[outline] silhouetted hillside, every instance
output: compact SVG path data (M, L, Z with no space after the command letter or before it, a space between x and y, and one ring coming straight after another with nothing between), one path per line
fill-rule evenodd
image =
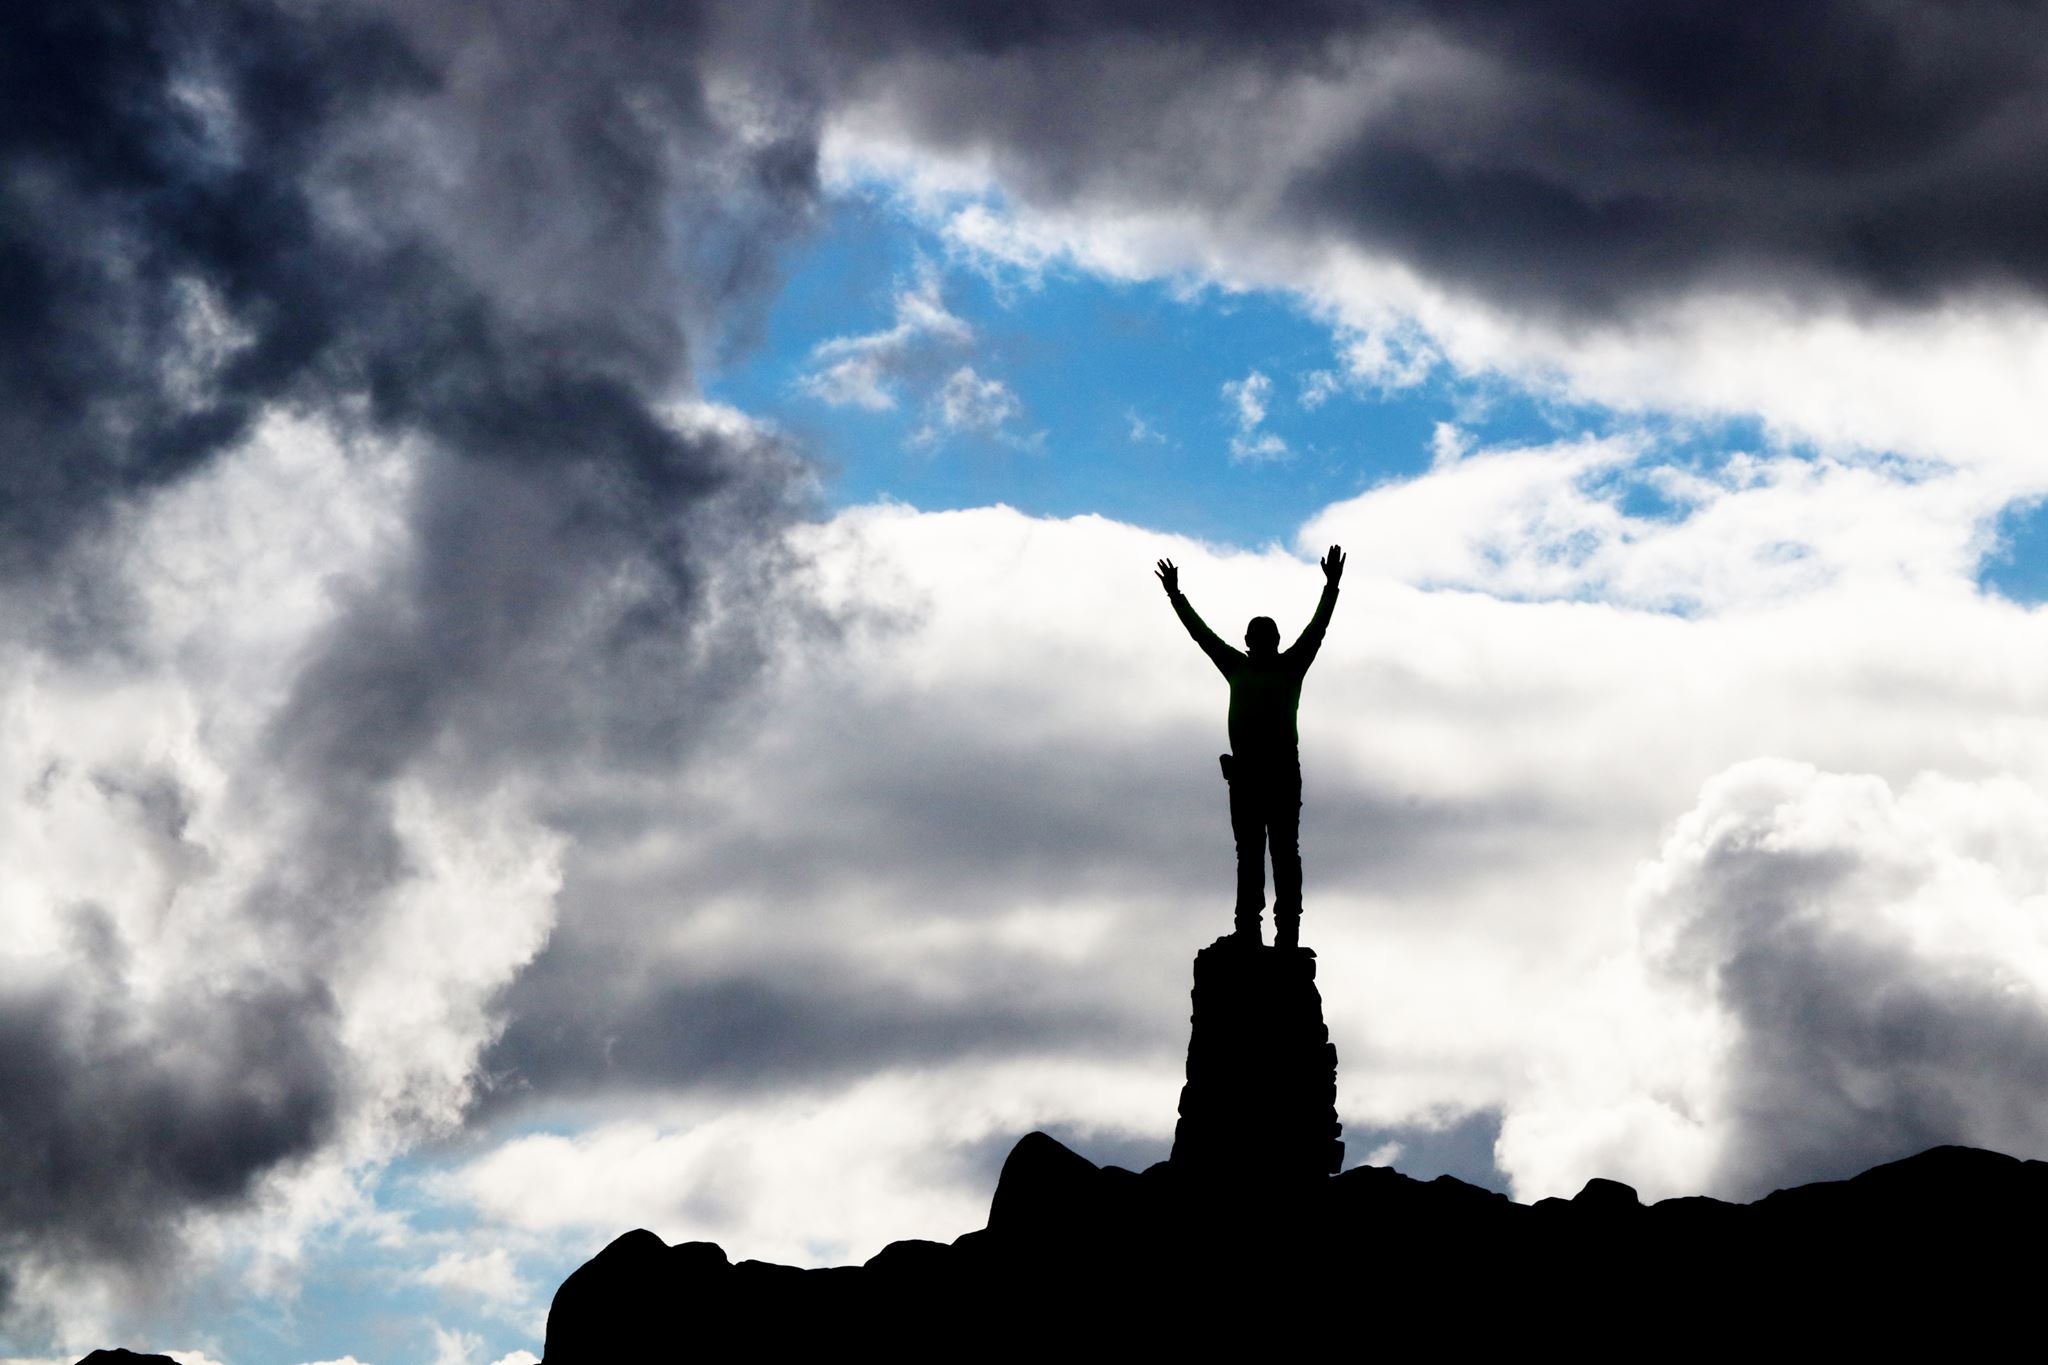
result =
M1683 1355L1707 1342L1769 1354L1857 1342L1961 1352L1982 1349L2032 1315L2036 1294L2031 1242L2048 1208L2048 1163L1947 1146L1843 1180L1780 1191L1748 1206L1688 1197L1643 1206L1630 1186L1594 1179L1576 1197L1523 1204L1445 1176L1425 1183L1379 1167L1302 1181L1198 1179L1166 1162L1141 1173L1095 1165L1040 1132L1021 1139L1003 1168L986 1227L947 1243L897 1241L858 1268L800 1269L751 1261L733 1264L714 1243L667 1244L643 1229L621 1236L561 1285L549 1314L546 1365L655 1359L720 1342L777 1353L863 1344L913 1356L977 1356L1108 1350L1468 1350L1476 1346L1566 1346L1600 1355Z

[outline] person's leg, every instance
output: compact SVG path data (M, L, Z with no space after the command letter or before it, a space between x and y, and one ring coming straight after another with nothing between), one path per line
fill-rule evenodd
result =
M1301 786L1298 766L1273 773L1269 788L1267 823L1274 869L1276 946L1298 947L1303 875L1299 847L1299 826L1301 802Z
M1253 941L1259 940L1265 899L1265 826L1263 805L1258 796L1258 785L1240 764L1234 771L1226 764L1229 791L1230 815L1237 856L1237 873L1235 907L1235 928L1239 934Z

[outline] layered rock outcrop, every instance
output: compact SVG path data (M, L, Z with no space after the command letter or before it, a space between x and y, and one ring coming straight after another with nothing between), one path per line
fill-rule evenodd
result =
M1260 946L1227 936L1199 952L1195 958L1191 1036L1171 1162L1185 1171L1239 1181L1262 1178L1285 1181L1326 1177L1341 1169L1344 1150L1336 1107L1336 1053L1323 1018L1313 950Z

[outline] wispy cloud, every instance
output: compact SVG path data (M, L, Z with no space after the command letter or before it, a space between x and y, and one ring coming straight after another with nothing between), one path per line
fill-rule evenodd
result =
M1168 437L1134 409L1126 411L1125 415L1128 425L1128 439L1133 445L1166 445L1170 443Z
M923 261L908 279L900 283L893 297L894 321L890 327L876 332L827 339L812 348L812 368L797 381L799 390L829 405L857 407L869 411L889 411L899 405L899 388L907 375L971 344L974 334L973 327L946 307L939 268Z
M974 326L947 307L940 268L925 259L893 294L893 325L880 331L829 339L812 348L812 368L797 381L799 391L830 405L879 412L896 410L922 393L922 420L906 439L912 447L930 448L955 435L976 435L1018 446L1038 445L1044 433L1022 436L1012 426L1025 412L1023 402L1008 382L983 373L965 359L976 339Z
M1233 460L1245 462L1266 462L1284 460L1291 453L1285 441L1275 433L1263 428L1268 412L1273 383L1267 375L1255 368L1241 380L1226 381L1220 391L1237 427L1228 446Z
M935 407L942 422L951 430L994 430L1023 412L1022 404L1013 390L1000 380L980 376L971 366L963 366L950 376L935 398Z
M1299 400L1303 409L1314 410L1345 389L1346 385L1336 370L1320 369L1302 375Z

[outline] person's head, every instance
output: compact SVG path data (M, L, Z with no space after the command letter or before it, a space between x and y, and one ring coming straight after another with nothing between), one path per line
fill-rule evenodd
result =
M1245 639L1248 650L1255 657L1267 657L1277 653L1279 641L1279 631L1276 623L1269 617L1259 616L1251 619L1247 627Z

